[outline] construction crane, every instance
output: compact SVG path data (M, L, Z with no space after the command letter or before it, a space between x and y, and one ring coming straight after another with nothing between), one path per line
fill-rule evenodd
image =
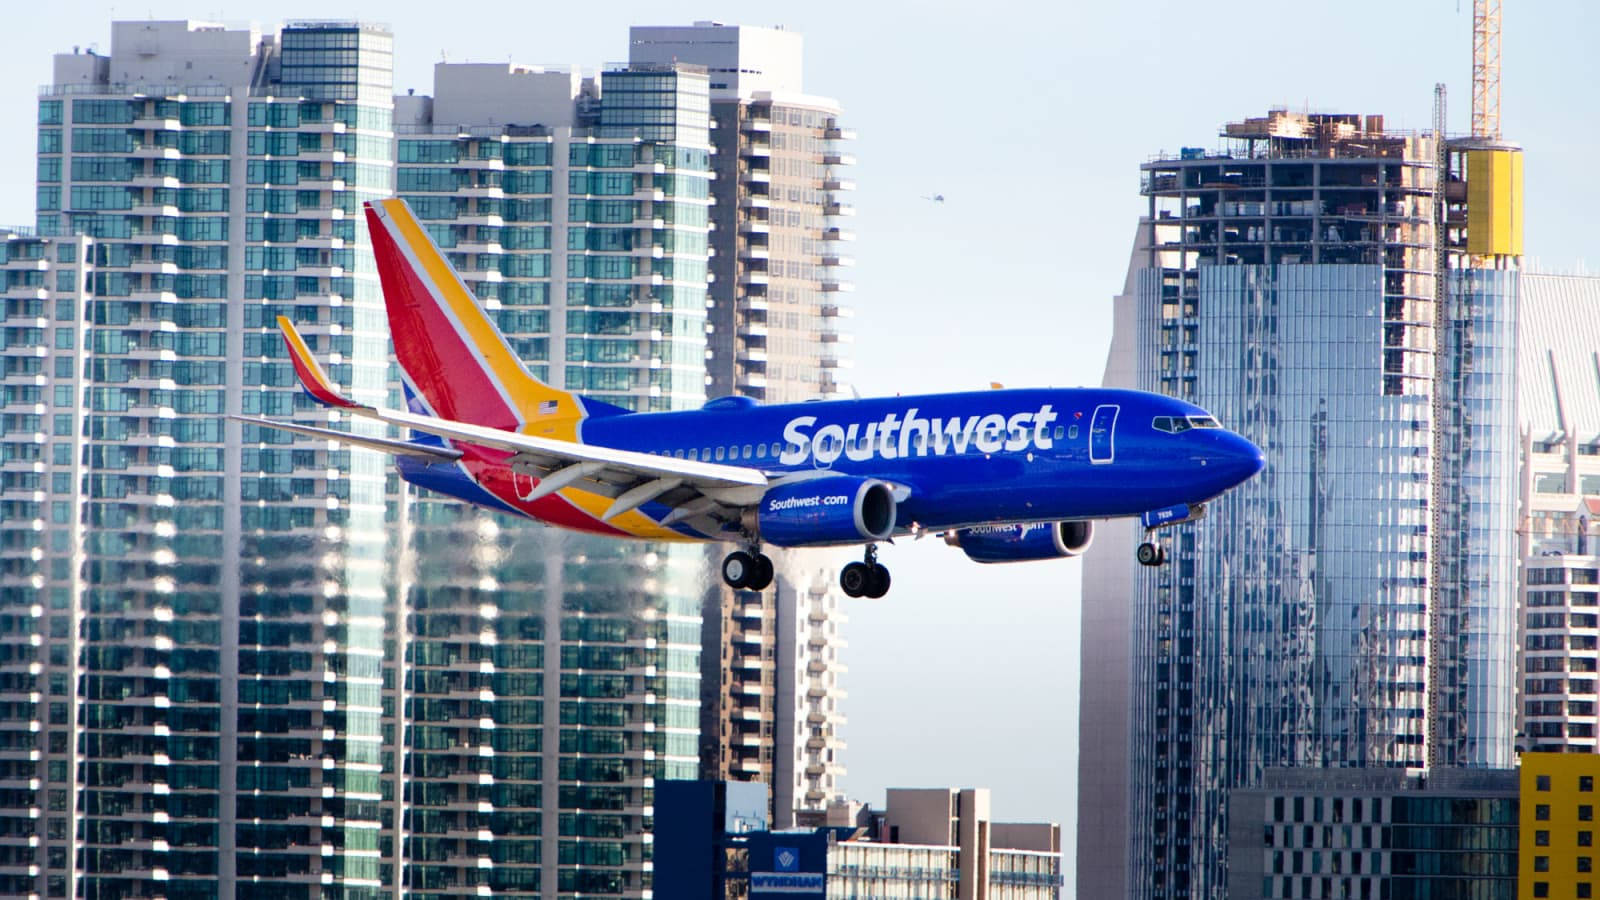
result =
M1472 137L1499 140L1501 136L1500 117L1501 85L1501 0L1474 0L1473 15Z

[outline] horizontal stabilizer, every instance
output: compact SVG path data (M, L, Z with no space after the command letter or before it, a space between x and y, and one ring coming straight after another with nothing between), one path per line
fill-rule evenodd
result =
M464 455L460 450L441 446L353 434L332 429L290 423L262 418L234 415L227 417L242 422L317 438L321 438L401 456L422 458L441 461L456 461Z

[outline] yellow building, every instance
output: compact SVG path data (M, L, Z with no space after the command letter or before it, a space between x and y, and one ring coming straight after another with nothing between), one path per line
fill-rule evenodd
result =
M1524 753L1520 766L1519 898L1555 898L1559 900L1595 897L1596 874L1594 864L1595 811L1600 802L1594 786L1600 774L1600 754Z

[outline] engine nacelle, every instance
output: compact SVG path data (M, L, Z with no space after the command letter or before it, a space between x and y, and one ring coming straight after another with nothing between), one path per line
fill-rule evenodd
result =
M947 537L947 542L962 549L973 560L980 563L998 563L1062 558L1081 555L1092 542L1092 521L1063 521L1054 522L1015 523L997 526L985 526L959 530Z
M896 524L897 506L891 485L879 480L849 476L830 476L774 486L762 498L757 515L757 526L762 540L775 546L790 547L861 543L890 537Z

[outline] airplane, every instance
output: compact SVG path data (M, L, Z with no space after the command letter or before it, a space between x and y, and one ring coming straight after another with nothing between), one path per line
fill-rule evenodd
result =
M1161 565L1166 555L1150 534L1204 516L1206 503L1254 476L1265 465L1261 450L1192 403L1147 392L1117 389L1012 389L766 405L738 396L720 397L690 411L636 412L546 384L531 374L402 199L364 204L395 352L402 374L407 409L393 410L358 404L339 393L288 318L278 317L288 355L304 390L321 405L412 432L403 440L259 417L231 416L243 422L392 454L405 481L480 506L583 532L656 541L721 541L737 545L721 562L721 577L731 588L760 591L772 582L774 566L761 547L864 546L863 560L842 567L839 585L848 596L882 597L890 587L889 570L877 561L878 543L939 533L977 562L994 563L1077 556L1090 546L1094 520L1141 516L1147 538L1136 555L1142 565Z

